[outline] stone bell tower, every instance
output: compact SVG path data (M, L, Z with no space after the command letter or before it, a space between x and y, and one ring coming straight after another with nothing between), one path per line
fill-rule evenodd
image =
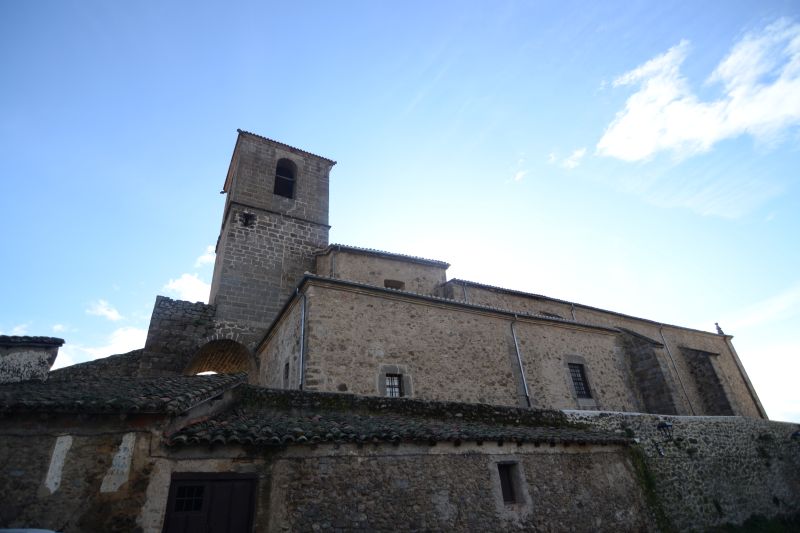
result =
M255 134L238 129L238 136L223 190L227 195L221 230L216 249L216 258L209 302L216 306L216 320L233 324L248 336L262 334L271 323L305 272L314 270L314 251L328 245L329 173L336 162Z

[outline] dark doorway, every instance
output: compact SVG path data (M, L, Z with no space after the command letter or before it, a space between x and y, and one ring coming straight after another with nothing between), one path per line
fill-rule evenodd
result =
M167 505L163 533L251 533L255 499L256 476L248 474L177 473L172 476Z

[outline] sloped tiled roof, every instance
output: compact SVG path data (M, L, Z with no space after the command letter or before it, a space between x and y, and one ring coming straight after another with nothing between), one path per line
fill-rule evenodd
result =
M50 371L48 375L48 381L54 380L97 379L116 377L131 377L136 375L144 349L138 349L122 354L117 354L90 361L75 364Z
M471 286L497 292L550 301L573 306L580 308L611 314L616 316L648 323L657 326L663 326L702 333L708 335L721 335L721 334L693 328L660 322L619 312L579 303L560 299L539 294L526 292L462 279L458 278L454 278L447 281L448 284L457 284ZM658 341L654 341L659 345Z
M444 261L424 258L417 256L395 253L371 248L367 248L341 244L333 243L322 249L315 252L315 255L323 255L329 253L334 250L343 250L343 251L377 256L392 259L400 260L444 268L448 268L450 264Z
M178 414L237 385L245 380L245 374L220 374L204 376L183 376L152 378L113 378L60 381L29 381L5 384L0 384L0 413L31 412L68 413L146 413Z
M61 346L65 343L64 339L54 337L38 336L12 336L0 335L0 346Z
M264 136L241 129L236 129L239 134L247 135L265 140L284 147L292 150L298 152L304 153L318 158L330 162L333 166L337 162L330 159L287 144Z
M559 411L531 410L484 405L354 396L342 394L271 390L245 385L238 389L241 397L237 407L215 417L187 426L171 436L167 443L172 446L199 444L239 444L263 447L284 446L309 443L377 443L496 442L531 443L628 444L630 439L611 433L587 429L571 423Z

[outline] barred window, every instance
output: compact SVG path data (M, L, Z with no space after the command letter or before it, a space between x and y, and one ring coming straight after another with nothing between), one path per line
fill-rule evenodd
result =
M584 365L575 363L568 363L570 373L577 397L580 398L592 398L587 378L586 377Z
M387 397L403 397L404 395L402 383L403 382L403 378L402 374L386 374L385 379L385 388Z
M196 512L202 510L202 506L204 497L204 485L185 485L177 488L177 492L175 496L175 512Z

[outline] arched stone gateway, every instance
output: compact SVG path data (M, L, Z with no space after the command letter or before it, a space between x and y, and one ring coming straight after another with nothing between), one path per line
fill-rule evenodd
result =
M188 375L194 375L202 372L231 373L246 372L251 375L255 368L253 359L248 349L236 341L225 339L211 341L202 346L185 367L183 374Z

